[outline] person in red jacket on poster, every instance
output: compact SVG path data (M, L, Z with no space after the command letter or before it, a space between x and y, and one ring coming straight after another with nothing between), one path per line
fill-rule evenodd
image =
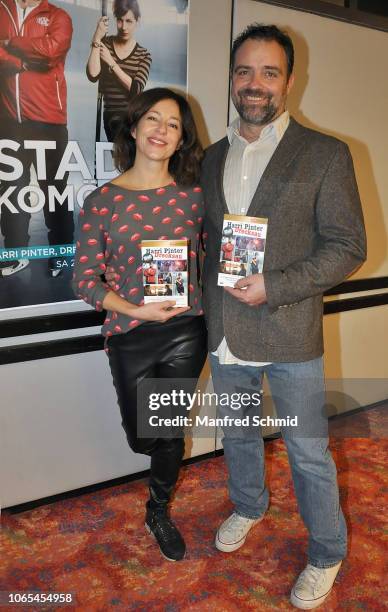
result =
M24 197L25 206L18 204L18 191L30 184L30 168L33 163L35 167L38 151L29 145L25 148L24 141L45 141L45 173L38 173L38 183L45 197L44 216L48 232L49 245L72 244L74 229L73 212L68 210L67 197L63 202L55 201L55 211L49 211L48 198L48 187L52 184L60 195L66 187L68 174L55 178L57 170L68 142L66 84L64 72L65 58L71 44L73 27L70 16L63 10L43 0L0 0L0 138L14 141L17 145L2 144L2 152L21 161L22 169L17 172L18 176L10 181L10 164L6 164L3 157L0 163L0 175L2 179L0 192L4 193L11 185L17 188L7 197L8 205L3 201L0 214L0 225L4 240L4 248L11 250L28 245L30 237L28 233L30 217L28 196ZM28 259L15 259L0 257L0 276L7 277L25 268L29 263ZM62 258L54 257L49 260L49 270L52 277L57 277L61 270Z
M221 248L223 255L224 260L231 261L233 257L233 254L234 244L230 238L229 238L227 243L223 244Z
M155 265L156 264L150 264L149 267L145 268L144 271L144 275L146 279L147 284L154 284L156 281L156 277L157 269Z

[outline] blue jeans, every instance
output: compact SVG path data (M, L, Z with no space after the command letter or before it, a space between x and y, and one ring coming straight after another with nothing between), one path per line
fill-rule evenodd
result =
M286 445L300 514L309 533L308 557L311 564L321 568L333 566L346 556L347 542L346 524L339 502L336 468L328 447L327 418L324 407L325 399L323 365L322 358L300 363L275 363L261 367L233 365L220 365L217 357L210 355L214 391L218 394L247 393L251 395L260 393L264 372L267 376L278 419L297 418L298 427L286 426L280 428ZM269 496L265 483L265 463L263 438L260 427L231 427L223 427L223 444L229 475L229 493L237 514L250 518L260 518L268 508ZM261 415L261 407L252 403L233 410L230 404L218 407L218 417L242 418L249 416L250 422Z

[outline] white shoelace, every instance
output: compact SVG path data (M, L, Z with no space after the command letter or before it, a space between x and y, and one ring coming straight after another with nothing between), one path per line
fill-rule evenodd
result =
M310 565L308 565L302 573L299 578L298 582L297 587L302 586L305 581L312 587L313 592L321 587L325 577L325 572L320 568Z
M224 529L226 532L231 533L237 532L238 535L242 535L245 533L246 529L250 525L252 521L235 513L233 513Z

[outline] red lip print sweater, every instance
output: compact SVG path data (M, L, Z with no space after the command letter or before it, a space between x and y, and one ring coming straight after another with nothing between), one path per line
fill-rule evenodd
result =
M73 282L73 287L75 294L98 310L102 310L102 303L109 290L115 291L125 300L140 305L144 299L141 253L140 244L141 240L188 240L189 292L189 303L191 310L179 316L202 315L201 293L198 281L198 256L203 214L203 201L201 188L197 186L186 188L173 183L162 188L140 191L132 191L109 183L97 189L86 198L83 208L80 212ZM143 321L108 310L102 330L103 335L107 337L120 333L126 333L142 323ZM112 266L117 274L116 286L112 290L102 280L101 276L108 266Z

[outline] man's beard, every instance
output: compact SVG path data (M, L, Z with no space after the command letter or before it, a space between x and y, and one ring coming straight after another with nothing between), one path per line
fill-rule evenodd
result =
M278 111L278 107L272 102L273 95L266 93L262 90L246 88L248 89L239 90L236 96L232 94L232 99L239 116L247 123L255 125L266 125L272 121ZM245 102L241 99L245 96L251 96L264 98L266 102L259 106L254 106L248 102Z

